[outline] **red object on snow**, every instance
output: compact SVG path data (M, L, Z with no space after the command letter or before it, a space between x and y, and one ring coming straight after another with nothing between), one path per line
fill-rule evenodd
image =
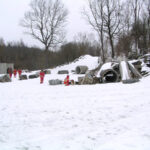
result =
M18 71L19 76L21 76L22 70L20 68Z
M69 84L69 76L68 74L64 81L64 83L67 87Z
M40 83L43 83L45 74L42 70L40 73Z
M15 78L16 78L17 70L15 68L13 72Z

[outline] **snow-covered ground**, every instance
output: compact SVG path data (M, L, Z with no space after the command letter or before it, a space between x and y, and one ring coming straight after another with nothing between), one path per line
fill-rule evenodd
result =
M63 69L74 70L77 65L82 65L86 63L90 69L97 67L97 58L86 56L87 58L74 63L53 69L51 75L46 75L44 82L44 84L40 84L39 78L25 81L19 81L18 78L12 78L12 83L0 83L0 150L150 150L150 76L142 78L140 82L132 84L112 83L106 84L65 86L63 85L52 86L48 85L48 80L56 78L59 79L64 79L66 75L56 75L57 71ZM70 78L77 79L76 75L70 73Z

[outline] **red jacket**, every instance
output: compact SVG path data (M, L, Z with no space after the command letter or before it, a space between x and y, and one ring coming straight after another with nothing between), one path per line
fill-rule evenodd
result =
M18 74L21 75L22 71L23 70L18 70Z
M12 72L12 68L9 68L8 71L9 74L12 74L13 70Z
M15 75L17 72L17 70L15 68L13 72Z
M64 81L65 86L66 85L69 85L69 76L68 74Z
M40 73L40 77L44 77L45 75L45 73L41 71Z

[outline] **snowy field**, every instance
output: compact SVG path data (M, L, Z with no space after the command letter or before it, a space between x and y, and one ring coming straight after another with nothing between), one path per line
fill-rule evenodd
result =
M61 67L52 70L52 74L45 77L44 84L40 84L40 78L23 81L19 81L18 78L12 78L12 83L0 83L0 150L150 150L150 76L142 78L139 83L129 84L116 83L89 85L76 85L66 86L62 85L52 86L48 85L48 80L56 78L64 79L66 75L57 75L56 73ZM90 61L85 62L89 65L90 70L91 69L97 66L97 58L92 58L91 56ZM77 62L76 63L64 66L67 69L73 70ZM70 73L70 77L76 80L77 76ZM78 65L84 62L82 59Z

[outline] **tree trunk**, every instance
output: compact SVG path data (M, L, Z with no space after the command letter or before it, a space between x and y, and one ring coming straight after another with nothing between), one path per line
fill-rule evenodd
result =
M49 66L49 53L48 49L49 48L45 49L45 63L44 68L48 68Z
M105 63L105 59L104 50L104 45L103 34L101 34L101 51L102 59L103 63Z
M48 52L49 48L46 44L45 47L45 52Z
M101 47L102 55L102 59L103 63L105 63L105 59L104 50L104 38L103 40L104 34L103 35L104 30L103 32L104 25L103 12L103 4L101 2L101 16L102 20L101 29Z
M112 39L111 31L109 29L109 37L111 49L112 54L111 55L113 59L115 55L114 48L113 37Z

